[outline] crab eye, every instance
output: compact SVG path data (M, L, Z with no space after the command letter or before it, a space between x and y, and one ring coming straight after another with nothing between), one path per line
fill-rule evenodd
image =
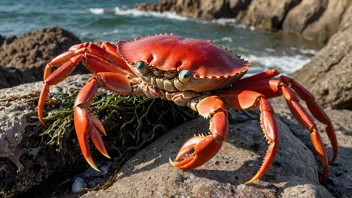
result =
M179 81L182 83L186 83L189 82L191 78L191 74L189 70L182 70L179 74L178 79L179 77Z
M136 65L137 70L143 75L147 74L149 71L146 66L145 62L143 61L138 61Z

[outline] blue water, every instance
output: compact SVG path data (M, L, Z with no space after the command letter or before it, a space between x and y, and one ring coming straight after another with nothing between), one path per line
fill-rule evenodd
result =
M56 25L71 31L83 41L109 41L114 43L118 40L130 40L140 36L151 35L162 33L172 33L186 37L199 38L209 40L214 40L216 44L222 45L254 63L248 74L255 73L269 69L277 69L281 72L288 74L300 68L309 61L312 56L316 53L318 46L295 38L289 37L281 32L272 33L245 26L237 23L232 19L221 19L209 21L198 19L192 19L180 16L173 13L164 13L146 12L130 9L129 8L139 2L157 2L154 0L145 1L133 0L128 1L116 0L99 1L87 0L0 0L0 34L4 36L15 35L19 35L34 30Z

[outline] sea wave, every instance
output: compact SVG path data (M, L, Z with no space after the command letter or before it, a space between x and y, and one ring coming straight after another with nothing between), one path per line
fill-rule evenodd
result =
M102 8L91 8L90 7L89 12L93 14L100 15L104 14L104 9Z
M277 69L281 72L285 74L289 74L294 72L299 69L304 65L308 63L310 60L309 58L301 55L289 56L259 56L253 55L249 54L251 55L243 55L242 57L243 59L252 61L255 65L259 65L263 67L267 70L268 69Z
M117 6L114 10L114 13L117 15L128 15L140 17L141 16L149 16L154 17L171 19L176 20L182 21L189 20L189 18L187 17L181 16L177 14L174 12L165 12L159 13L161 12L147 11L143 11L135 9L122 9L118 7Z
M229 25L234 26L240 28L250 28L245 25L236 23L236 20L232 18L224 18L209 20L199 19L182 16L178 14L175 12L167 12L169 11L162 12L148 11L144 11L136 9L128 9L117 7L113 9L95 8L91 8L87 11L92 14L99 15L106 13L113 13L116 15L125 16L146 17L153 17L173 20L184 21L193 21L199 23L206 24L210 23L222 25L224 26Z

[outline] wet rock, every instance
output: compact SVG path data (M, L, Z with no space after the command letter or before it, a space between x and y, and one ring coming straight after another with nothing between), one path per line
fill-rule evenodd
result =
M5 39L5 37L1 35L0 36L0 47L2 45Z
M242 15L245 10L247 10L248 7L251 2L251 0L229 0L229 8L233 14L234 17L238 18Z
M352 38L352 27L336 33L329 41L328 44L315 55L310 62L297 71L292 74L293 77L311 91L318 101L323 107L327 107L339 109L352 109Z
M33 76L21 71L21 70L12 67L8 67L0 66L0 89L14 86L28 82L36 81L35 80L35 78Z
M11 67L13 67L33 76L35 80L42 80L43 72L45 65L51 60L58 55L68 50L72 45L77 44L81 42L77 37L70 32L65 30L58 27L50 27L38 30L18 36L10 36L5 39L0 47L0 65ZM75 71L81 73L87 70L82 67L78 67ZM34 82L33 81L25 81L28 82Z
M80 193L83 192L82 188L86 188L87 186L88 185L84 182L83 178L79 177L77 177L74 181L72 185L72 192L76 193Z
M186 171L182 171L171 166L169 162L169 157L173 159L184 142L194 134L207 133L209 121L201 118L189 122L174 129L141 151L127 162L121 169L117 179L113 186L106 190L88 192L82 197L276 197L281 196L285 197L298 196L304 191L308 195L313 195L325 197L333 197L330 193L318 183L318 167L311 152L291 133L289 128L277 116L281 139L279 149L272 167L261 180L252 185L244 185L256 172L260 166L268 146L264 140L258 120L250 120L230 125L230 131L228 139L218 154L212 159L197 169ZM240 112L230 112L237 117L244 117Z

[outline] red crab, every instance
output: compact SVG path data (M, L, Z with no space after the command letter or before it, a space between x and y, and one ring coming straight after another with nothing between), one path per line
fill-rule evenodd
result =
M244 60L210 41L185 38L170 34L138 38L133 41L118 41L116 46L105 41L100 47L92 43L84 43L72 46L68 51L56 57L46 66L44 74L44 86L41 92L38 107L38 117L42 124L46 126L42 113L45 101L49 92L49 87L63 81L76 67L81 61L94 75L80 91L75 101L74 108L74 122L77 136L83 155L92 168L98 170L90 154L88 137L90 137L98 150L105 156L109 157L99 133L106 135L103 125L98 118L87 111L99 87L123 95L131 94L174 101L178 105L190 107L204 117L210 119L210 130L212 134L207 136L196 136L187 141L180 149L175 162L171 162L172 166L182 169L193 169L205 163L217 154L228 135L229 126L226 107L239 110L254 108L259 108L261 112L261 125L269 146L262 165L257 173L248 183L252 183L264 175L271 165L277 152L279 143L279 133L273 110L268 99L283 95L291 112L300 124L310 132L312 142L323 166L321 181L325 179L328 173L328 158L317 128L311 117L298 101L305 100L309 110L316 119L326 125L326 130L333 149L332 163L336 158L338 151L338 144L333 126L329 118L316 102L313 95L302 86L294 80L286 76L280 76L279 80L271 79L280 73L275 70L269 70L246 78L242 78L252 63ZM194 150L192 155L183 160L183 156ZM51 74L51 69L58 66L60 67Z

